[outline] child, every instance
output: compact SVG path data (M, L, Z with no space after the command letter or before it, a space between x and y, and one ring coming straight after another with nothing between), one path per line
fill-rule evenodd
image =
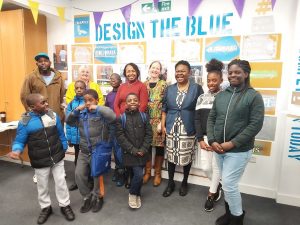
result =
M118 156L120 157L121 149L120 145L118 144L115 135L115 133L112 138L113 151L114 155L115 162L115 166L114 175L113 173L112 181L116 182L116 186L120 187L124 185L124 168ZM119 74L113 73L110 77L110 83L113 88L113 90L107 94L105 104L105 106L110 107L113 111L114 109L114 103L117 91L122 82L121 78Z
M212 160L207 159L211 165L209 166L208 171L204 171L208 176L211 182L207 198L204 207L205 211L209 212L214 210L214 206L215 202L219 201L222 195L222 186L220 182L220 172L217 163L216 158L213 153L211 146L209 146L205 140L207 132L207 121L209 113L211 109L216 96L221 90L221 84L223 80L222 75L222 71L224 66L222 62L216 59L212 59L206 64L207 76L207 81L208 93L201 94L197 101L195 117L195 123L198 141L201 149L208 152L207 154L212 154Z
M84 199L84 203L80 210L81 213L86 213L92 208L92 212L98 212L102 208L103 202L103 196L99 195L99 177L93 177L94 182L94 186L91 191L88 184L88 179L91 163L91 153L95 146L103 143L108 143L110 140L108 129L109 129L108 123L111 123L115 121L115 113L110 108L103 106L98 106L98 95L96 91L92 89L87 89L83 95L85 104L79 106L71 112L67 118L67 124L74 126L78 125L80 136L80 150L75 171L75 179L80 192ZM86 120L89 125L87 128L84 124ZM89 138L87 137L85 131L88 130Z
M28 113L23 114L18 126L16 137L12 147L12 152L10 152L9 156L14 159L18 159L26 144L28 144L28 153L31 165L34 169L37 177L38 201L42 209L37 221L38 224L42 224L46 222L48 218L52 213L52 210L48 184L50 172L52 172L54 178L56 195L62 213L67 220L71 221L75 219L75 216L70 206L69 194L65 178L64 161L65 152L68 147L62 126L58 115L48 108L48 102L41 94L29 94L26 98L26 102L31 111Z
M116 132L118 143L120 144L123 151L123 160L124 166L132 168L133 173L133 177L131 181L131 185L129 191L129 199L128 203L131 208L141 208L141 189L143 182L143 169L150 156L149 152L152 141L152 129L148 118L145 113L139 112L139 101L138 96L134 93L129 93L126 98L126 109L125 113L121 115L116 124Z
M66 118L70 113L71 111L79 106L84 104L83 94L86 89L86 83L81 80L77 80L74 85L75 89L76 96L74 98L68 105L66 111ZM80 150L79 146L79 142L80 138L79 131L77 126L71 127L71 126L67 124L66 127L66 136L70 147L74 147L75 153L75 158L74 162L76 167L79 151ZM71 191L78 189L78 187L75 181L74 182L69 188L70 192Z

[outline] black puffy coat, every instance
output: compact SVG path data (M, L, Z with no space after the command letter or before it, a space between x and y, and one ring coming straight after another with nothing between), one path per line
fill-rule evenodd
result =
M126 111L126 120L124 128L122 125L121 117L117 118L116 129L116 134L117 140L122 149L123 153L123 160L124 166L144 166L150 158L149 150L152 142L152 129L147 116L146 121L143 121L141 114L137 111ZM144 152L144 156L138 156L135 154L139 151Z

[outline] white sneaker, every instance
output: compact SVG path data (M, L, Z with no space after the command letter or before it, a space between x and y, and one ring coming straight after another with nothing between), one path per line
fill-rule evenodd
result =
M33 178L33 182L36 183L37 183L37 178L35 174L34 174Z
M138 196L134 195L129 194L129 196L128 203L130 208L136 209L137 207L137 197Z
M139 196L136 197L136 202L137 208L140 208L141 206L141 197Z

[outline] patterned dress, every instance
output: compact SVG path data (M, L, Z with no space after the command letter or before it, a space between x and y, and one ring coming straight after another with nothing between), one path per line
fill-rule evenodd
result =
M192 162L194 154L195 147L196 141L195 135L189 136L188 136L186 131L182 120L179 113L178 114L172 128L169 134L167 134L166 141L166 145L168 161L177 165L182 166L188 165L188 164ZM177 91L176 103L180 110L184 99L187 93L187 91L181 91Z
M162 108L162 102L165 90L166 90L167 85L165 81L164 80L160 80L155 84L156 83L151 83L148 81L144 82L147 88L149 98L148 103L148 108L147 108L149 115L150 119L150 123L152 127L153 137L152 146L159 146L163 147L164 145L164 136L157 132L157 125L161 122ZM154 87L152 86L155 85Z

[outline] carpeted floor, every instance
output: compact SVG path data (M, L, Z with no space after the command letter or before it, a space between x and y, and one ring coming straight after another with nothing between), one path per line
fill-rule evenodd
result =
M189 194L184 197L179 196L178 191L180 184L177 182L176 191L170 197L165 198L161 195L168 181L164 180L161 186L157 188L152 187L151 183L144 186L142 190L142 207L137 210L131 210L128 206L127 202L128 198L128 190L123 187L119 188L111 181L111 172L105 176L105 200L103 208L100 212L96 213L89 212L85 214L79 212L82 200L78 190L71 192L71 205L76 215L75 221L69 222L64 219L60 212L55 196L53 183L53 179L50 181L52 205L54 213L45 224L50 225L92 225L96 224L107 225L213 225L216 218L224 213L224 206L223 199L217 204L214 211L209 213L205 212L203 208L207 192L207 187L192 185L189 186ZM18 164L0 160L0 225L30 225L35 224L40 211L37 199L37 194L36 185L32 182L33 170L31 167L27 166L22 167ZM243 202L246 215L244 222L245 225L300 225L300 208L277 204L274 200L250 195L243 194ZM66 169L68 185L72 183L74 166L72 162L66 161L65 165Z

